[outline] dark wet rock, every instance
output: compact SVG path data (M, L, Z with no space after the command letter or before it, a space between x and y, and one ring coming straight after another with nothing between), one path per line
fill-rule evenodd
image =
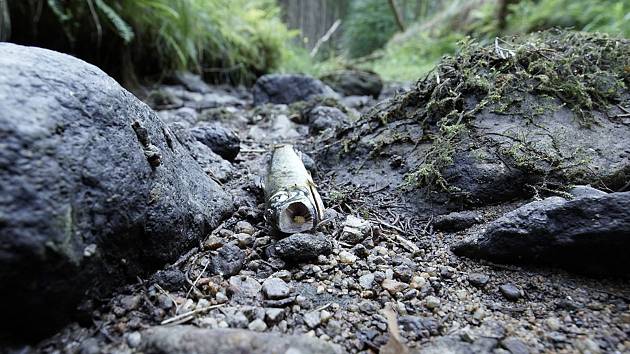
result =
M439 230L450 232L454 232L463 230L468 228L476 224L483 222L483 218L480 212L474 211L464 211L460 212L454 212L444 215L437 217L434 223L434 227Z
M190 134L196 139L208 147L214 152L229 161L234 161L240 150L240 140L237 134L231 130L222 126L221 123L213 122L211 123L202 123L190 129Z
M531 353L528 345L520 339L516 337L507 337L500 342L501 346L507 350L508 350L510 354L527 354Z
M278 257L288 262L296 262L307 261L317 259L319 255L329 255L332 251L332 243L323 233L312 234L298 233L289 236L279 241L274 245L271 246Z
M157 272L153 275L152 280L158 284L166 290L175 291L179 290L187 284L184 272L178 269L170 268L166 268L168 269L161 270Z
M311 156L303 152L298 152L298 154L301 159L304 166L311 175L315 176L317 173L317 164Z
M626 275L630 262L624 254L630 245L630 191L596 196L588 196L569 201L560 197L552 197L539 201L532 202L506 214L488 225L484 234L477 238L465 241L453 247L455 254L477 258L486 258L494 261L511 263L518 262L543 263L562 266L579 271Z
M283 353L338 354L345 353L340 347L309 336L283 335L264 333L235 329L203 329L190 326L176 326L172 327L158 327L142 332L142 351L148 354L160 354L164 353L177 354L191 353L206 354L242 354L247 353L268 354Z
M416 338L427 338L431 336L438 335L440 326L439 321L431 317L411 316L401 316L398 321L400 326L404 330L415 334Z
M217 254L211 257L211 266L212 272L228 277L239 273L243 267L245 259L245 253L237 246L233 244L227 244L218 249Z
M489 281L489 276L485 274L481 273L470 273L468 276L468 282L472 285L478 288L483 288Z
M606 195L607 193L598 189L592 187L587 185L577 185L579 186L575 186L569 190L569 194L570 194L575 198L577 199L585 197L596 197Z
M171 123L169 127L178 141L185 146L190 154L201 167L208 176L221 182L224 182L233 176L234 170L232 164L214 152L209 147L193 137L189 132L185 125L178 123Z
M281 279L277 278L269 278L264 281L262 285L262 289L263 293L267 299L276 300L285 298L289 296L290 292L289 286Z
M318 106L308 112L308 119L311 131L314 133L318 133L331 128L332 130L340 128L348 124L348 119L345 113L334 107Z
M312 77L304 75L288 74L269 74L260 77L256 82L253 88L254 105L258 105L266 103L283 104L288 104L299 101L304 101L317 96L338 97L338 95L329 87L320 81Z
M503 296L507 299L511 301L516 301L521 298L523 294L522 290L518 288L518 287L511 283L507 283L500 286L499 285L499 289Z
M326 75L321 78L322 81L331 87L337 92L344 96L371 96L374 98L378 98L383 88L383 83L379 75L374 72L362 70L340 70Z
M412 89L413 82L388 82L384 84L384 85L378 98L379 101L385 100L404 93Z
M19 331L22 325L28 326L28 333L33 334L62 323L73 313L74 306L86 292L104 297L116 286L173 260L200 240L232 209L231 198L206 175L168 128L158 118L155 113L97 68L73 57L46 50L3 43L0 47L0 169L0 288L12 290L1 293L0 310L9 319L13 331Z
M461 354L492 353L493 349L497 347L498 341L493 338L481 338L474 341L473 343L465 342L454 336L446 336L442 337L439 337L432 341L422 346L422 347L418 352L418 354L440 354L444 353Z

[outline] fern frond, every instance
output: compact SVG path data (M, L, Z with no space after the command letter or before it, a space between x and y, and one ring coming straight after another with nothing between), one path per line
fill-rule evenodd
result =
M72 19L71 13L66 11L66 10L59 0L49 0L47 1L48 5L60 22L63 23Z
M134 37L134 32L130 25L121 18L117 12L108 5L102 0L96 0L95 3L97 8L104 14L114 27L118 35L122 38L125 43L128 43L132 41Z

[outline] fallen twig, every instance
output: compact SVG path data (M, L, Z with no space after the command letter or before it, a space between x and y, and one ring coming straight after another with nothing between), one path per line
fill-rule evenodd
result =
M161 322L161 325L171 324L171 323L185 319L194 315L200 313L207 311L224 306L224 304L219 304L215 305L212 305L197 309L172 317Z

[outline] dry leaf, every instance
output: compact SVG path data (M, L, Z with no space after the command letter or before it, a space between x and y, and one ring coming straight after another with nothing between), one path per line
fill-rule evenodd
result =
M389 339L387 343L380 348L379 353L382 354L409 354L410 352L408 347L403 343L398 326L397 315L388 303L383 311L383 313L387 321L387 326L389 334Z

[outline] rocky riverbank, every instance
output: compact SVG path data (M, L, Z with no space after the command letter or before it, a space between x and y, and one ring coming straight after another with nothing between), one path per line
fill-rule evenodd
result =
M2 311L8 315L2 339L8 352L155 353L389 353L400 331L398 352L445 353L625 352L630 350L630 286L624 252L630 243L629 209L630 133L627 68L611 59L630 51L628 41L585 36L572 53L602 47L600 59L578 66L576 56L562 56L548 48L561 45L564 37L548 36L529 47L474 49L442 64L433 75L405 89L385 85L379 100L374 99L376 85L354 86L349 73L325 78L338 92L318 80L300 75L265 75L253 89L208 85L192 74L179 74L164 85L149 88L144 105L93 66L56 53L0 44L0 136L1 192L0 204ZM265 221L261 186L271 145L279 143L294 143L314 177L327 209L325 220L313 234L276 235ZM565 96L538 88L559 68L546 66L545 57L563 61L576 70L582 67L584 98L594 100L592 72L603 72L611 90L593 107L567 105ZM520 78L528 80L518 95L500 85Z

